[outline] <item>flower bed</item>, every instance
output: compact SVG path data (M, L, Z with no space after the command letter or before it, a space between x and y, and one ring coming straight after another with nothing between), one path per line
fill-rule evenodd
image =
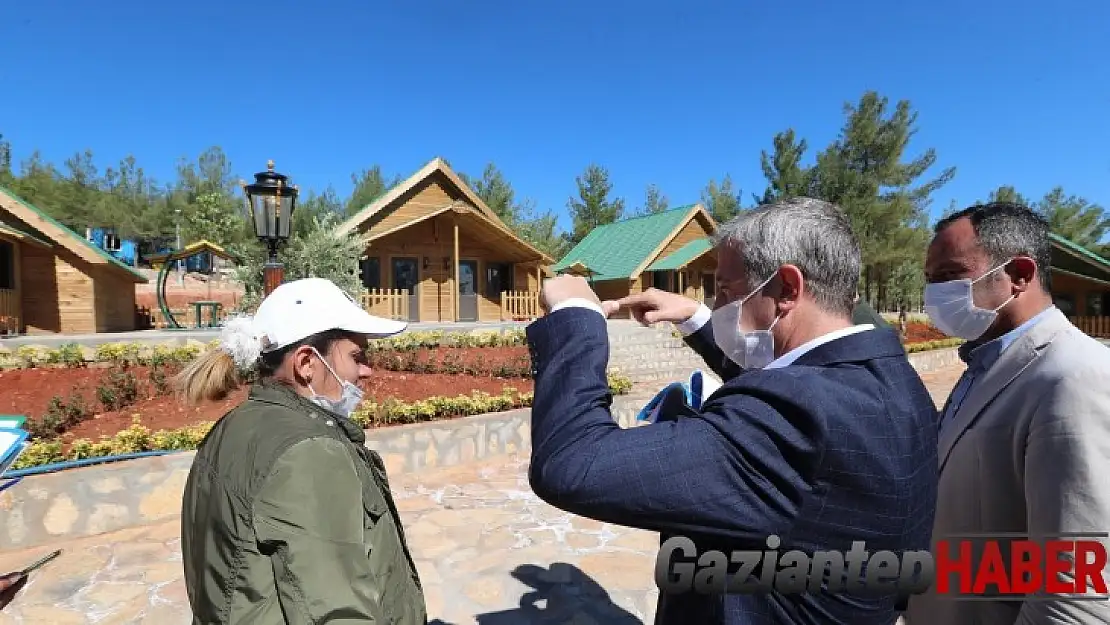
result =
M23 468L61 461L137 452L194 448L212 423L244 399L249 389L242 387L223 400L199 406L188 406L172 393L169 381L182 365L201 353L201 346L177 347L107 344L90 353L72 345L49 351L24 347L9 356L8 368L0 373L0 412L28 415L27 426L35 440L15 466ZM530 406L532 395L531 365L522 333L458 335L435 333L413 333L375 342L368 351L378 370L362 386L367 398L352 418L366 428L472 415ZM614 395L630 392L633 383L626 377L611 372L608 383Z

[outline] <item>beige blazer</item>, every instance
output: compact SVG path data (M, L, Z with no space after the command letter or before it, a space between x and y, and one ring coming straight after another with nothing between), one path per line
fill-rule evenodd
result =
M1061 312L1055 309L1007 348L987 373L979 377L939 441L939 494L933 541L950 534L1002 532L1044 534L1110 531L1110 349L1076 329ZM1110 602L1012 601L960 601L929 593L911 597L905 618L908 625L1029 625L1110 623ZM1102 575L1110 580L1110 566Z

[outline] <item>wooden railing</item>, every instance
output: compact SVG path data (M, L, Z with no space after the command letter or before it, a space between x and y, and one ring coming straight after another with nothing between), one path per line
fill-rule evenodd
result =
M361 298L361 305L368 313L381 317L402 320L408 320L410 295L407 290L397 289L371 289L363 291Z
M20 313L20 293L13 289L0 289L0 335L15 334L21 333L22 325Z
M501 321L528 321L538 318L543 315L539 302L539 292L523 291L508 291L500 293Z
M1074 325L1082 331L1092 337L1099 338L1110 338L1110 316L1100 316L1098 317L1072 317L1071 320Z

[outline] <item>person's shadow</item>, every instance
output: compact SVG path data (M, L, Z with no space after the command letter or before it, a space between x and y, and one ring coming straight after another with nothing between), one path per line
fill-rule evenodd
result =
M608 625L644 625L641 620L612 602L606 590L579 568L568 563L556 562L547 569L534 565L522 565L512 571L511 576L534 590L522 595L519 608L475 615L478 625L526 625L536 623L565 622L579 614L591 617L594 621ZM443 621L436 619L428 625L448 625Z

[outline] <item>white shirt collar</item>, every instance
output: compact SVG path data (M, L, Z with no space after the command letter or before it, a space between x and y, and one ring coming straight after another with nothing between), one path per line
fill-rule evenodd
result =
M818 337L790 351L768 364L765 368L770 369L786 367L794 362L804 354L822 345L847 336L861 332L874 329L874 324L861 324L835 331Z

